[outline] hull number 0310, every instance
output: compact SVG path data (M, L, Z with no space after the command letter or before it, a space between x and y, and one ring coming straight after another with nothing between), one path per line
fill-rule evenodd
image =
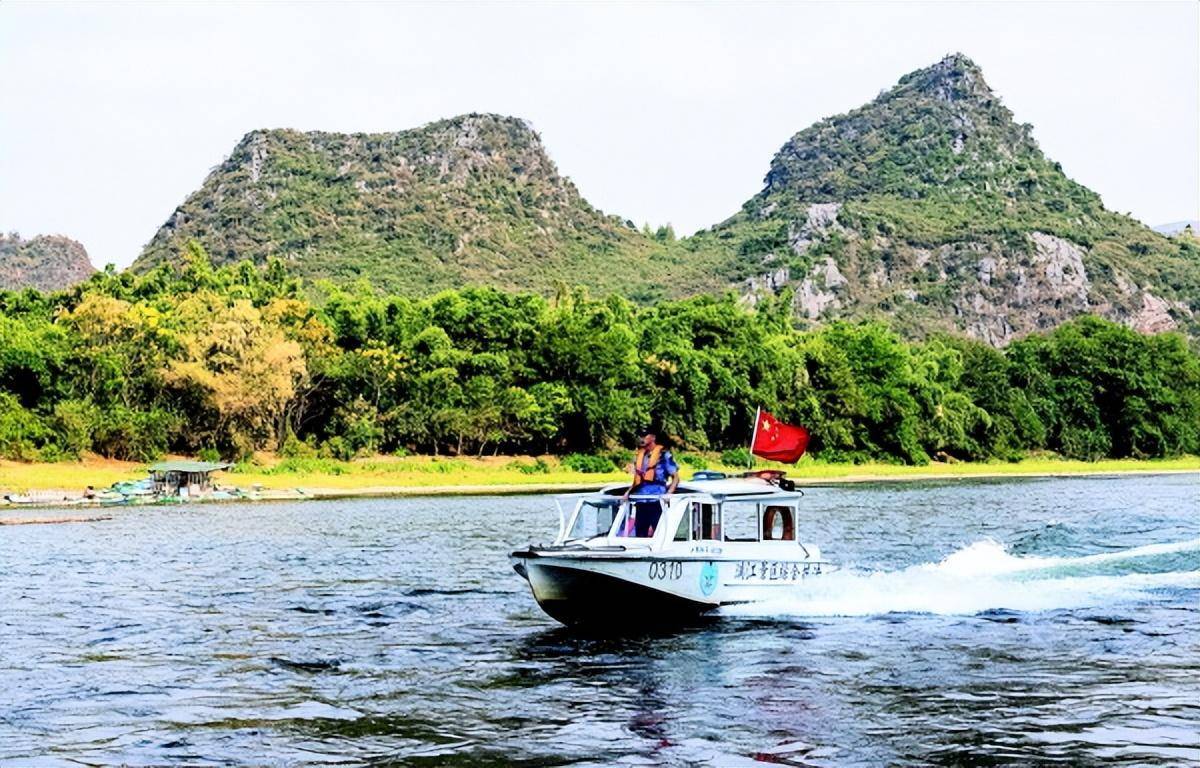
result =
M675 580L681 578L682 574L682 563L678 562L674 562L659 561L649 563L649 571L648 575L650 580Z

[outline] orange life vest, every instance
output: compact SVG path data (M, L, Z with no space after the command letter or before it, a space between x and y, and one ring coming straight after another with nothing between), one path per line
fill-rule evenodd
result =
M638 484L645 483L653 483L657 481L657 477L656 468L659 462L662 452L662 445L655 444L650 450L648 463L643 469L643 460L646 456L646 450L639 448L636 453L634 464L634 473L638 480Z

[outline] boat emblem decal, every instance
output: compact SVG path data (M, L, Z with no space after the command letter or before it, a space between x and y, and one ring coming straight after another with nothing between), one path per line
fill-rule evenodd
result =
M714 562L708 562L700 569L700 590L704 596L709 596L715 591L717 584L718 569Z

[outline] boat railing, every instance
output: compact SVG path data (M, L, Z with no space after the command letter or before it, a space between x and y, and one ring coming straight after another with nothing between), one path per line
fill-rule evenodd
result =
M559 515L559 528L556 542L562 544L571 541L592 539L602 537L627 539L634 538L633 533L636 520L636 510L638 506L656 502L661 505L660 517L666 513L676 498L645 494L633 494L629 496L598 496L594 494L573 494L556 497L556 505ZM578 518L583 508L588 506L599 509L612 509L612 521L602 533L598 532L594 535L579 537L569 537L578 523ZM576 502L570 512L564 509L563 500L572 499ZM685 494L689 496L702 496L705 494Z

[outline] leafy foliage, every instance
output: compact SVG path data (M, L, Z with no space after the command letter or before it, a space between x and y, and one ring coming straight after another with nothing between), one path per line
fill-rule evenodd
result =
M755 460L746 446L740 446L735 448L724 451L721 455L721 461L724 465L736 467L745 467L749 468L753 467Z
M641 308L620 297L591 298L580 290L555 297L471 287L422 299L380 295L368 287L304 287L273 266L210 265L202 249L193 247L186 266L134 276L102 273L68 293L0 295L0 455L21 459L69 457L92 451L113 457L147 459L171 450L240 459L259 449L276 449L287 457L279 472L381 451L463 455L493 452L556 453L577 472L602 472L626 465L635 427L647 421L659 422L681 462L691 462L688 451L722 452L725 463L742 466L755 405L810 428L812 452L826 460L925 463L935 458L1016 459L1028 451L1050 450L1081 458L1171 456L1200 451L1200 359L1178 335L1144 336L1107 321L1089 317L1016 342L1005 351L950 336L912 344L881 323L837 323L800 331L790 321L786 297L750 308L733 297L697 297ZM438 471L454 471L455 461L440 460Z
M562 464L577 472L593 474L598 473L605 473L613 471L614 467L613 463L605 456L574 453L563 456Z

